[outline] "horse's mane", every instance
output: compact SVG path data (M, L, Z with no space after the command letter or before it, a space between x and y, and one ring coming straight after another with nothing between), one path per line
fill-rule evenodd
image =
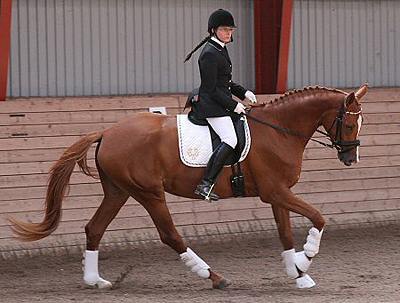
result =
M265 106L265 105L279 102L283 102L289 100L289 97L291 97L295 95L299 95L301 96L306 95L317 92L318 91L332 92L336 93L347 94L347 93L341 90L334 88L323 87L317 86L308 86L310 87L305 87L301 89L295 89L284 94L274 99L265 101L260 103L251 103L250 106L253 107L260 107Z

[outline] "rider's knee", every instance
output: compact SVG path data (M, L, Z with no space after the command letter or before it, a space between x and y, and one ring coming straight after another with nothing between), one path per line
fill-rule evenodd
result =
M234 149L235 149L235 148L237 144L237 137L235 136L230 136L226 138L224 138L223 142L224 142Z

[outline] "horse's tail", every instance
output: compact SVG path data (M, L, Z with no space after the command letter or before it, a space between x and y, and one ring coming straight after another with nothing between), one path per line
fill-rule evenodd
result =
M12 225L11 228L18 239L22 241L36 241L48 236L57 229L61 219L61 209L62 201L68 190L69 186L69 181L75 166L77 162L84 173L90 176L95 177L93 169L87 165L87 153L93 143L101 141L102 136L102 132L86 135L67 149L56 163L51 167L45 203L45 216L42 223L25 222L11 217L7 218Z

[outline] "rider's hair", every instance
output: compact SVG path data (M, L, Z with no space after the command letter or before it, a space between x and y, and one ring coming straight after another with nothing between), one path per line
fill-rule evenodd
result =
M211 33L203 39L191 52L187 55L184 61L185 62L189 60L193 54L194 53L205 43L211 38L212 34Z

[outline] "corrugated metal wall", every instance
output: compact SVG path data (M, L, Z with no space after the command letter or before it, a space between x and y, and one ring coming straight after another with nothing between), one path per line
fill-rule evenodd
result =
M250 89L254 88L254 52L253 1L248 0L65 0L13 0L11 55L8 92L8 96L64 96L187 92L200 84L197 64L198 52L189 63L183 64L183 57L205 36L208 16L214 10L221 7L228 9L234 14L239 27L235 34L235 42L229 46L234 65L235 80ZM288 89L318 84L330 87L356 87L367 81L373 87L400 86L400 56L396 56L400 41L400 22L396 22L395 16L400 14L400 1L388 0L294 0L294 7L288 81Z
M13 0L10 70L9 75L8 95L13 97L28 96L63 96L189 92L200 84L197 63L198 53L188 63L183 64L184 57L207 33L207 23L209 14L216 9L224 8L232 12L239 27L235 34L235 42L228 46L234 63L234 80L249 88L254 88L253 0L223 0L217 1L189 0Z
M288 88L297 88L316 84L331 87L357 87L368 81L372 87L400 86L400 57L397 52L400 45L400 22L395 20L400 14L400 1L390 0L375 1L367 0L294 0L294 7L288 80Z

